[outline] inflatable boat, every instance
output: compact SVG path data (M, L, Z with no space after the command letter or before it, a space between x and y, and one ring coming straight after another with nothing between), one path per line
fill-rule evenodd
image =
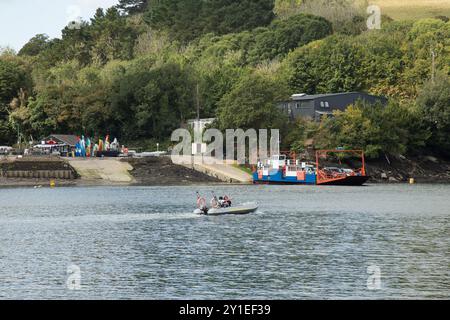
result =
M256 203L247 203L241 205L223 208L209 208L205 207L202 209L196 209L193 213L200 215L214 216L231 215L244 215L252 213L257 211L258 209L258 204Z

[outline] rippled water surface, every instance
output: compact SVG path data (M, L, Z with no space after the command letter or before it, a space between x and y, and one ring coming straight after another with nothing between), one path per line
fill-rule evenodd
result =
M258 201L261 209L255 214L246 216L200 217L192 214L196 189L208 195L212 187L173 187L155 188L137 187L113 188L0 189L0 298L15 299L314 299L389 298L401 299L422 298L450 298L450 186L434 185L382 185L359 188L252 186L228 186L215 188L217 192L230 194L239 202ZM81 269L81 290L69 290L67 286L68 268L73 264ZM378 266L381 271L381 290L367 290L368 266Z

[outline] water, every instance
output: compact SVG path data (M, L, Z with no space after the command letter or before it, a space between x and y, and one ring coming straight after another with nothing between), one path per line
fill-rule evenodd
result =
M0 298L13 299L314 299L377 299L450 298L450 185L381 185L358 188L279 186L227 186L214 188L221 194L230 194L241 202L257 200L262 208L258 213L246 216L200 217L192 214L196 189L208 195L212 187L170 187L158 188L136 187L112 188L0 189ZM81 290L68 290L68 270L72 264L81 269ZM367 285L369 265L381 269L381 290L369 290Z

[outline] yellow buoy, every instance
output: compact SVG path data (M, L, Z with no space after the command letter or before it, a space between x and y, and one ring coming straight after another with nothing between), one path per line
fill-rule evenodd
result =
M410 178L409 183L412 184L410 185L415 184L415 179L414 178Z
M50 187L52 188L56 187L56 183L55 180L51 180L50 183Z

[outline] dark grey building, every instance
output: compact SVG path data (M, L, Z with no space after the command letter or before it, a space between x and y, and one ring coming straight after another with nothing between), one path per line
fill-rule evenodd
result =
M348 93L322 94L315 95L295 94L292 96L290 101L281 102L279 106L289 117L292 120L299 118L308 118L319 122L323 115L332 115L334 111L340 110L341 111L345 111L349 106L355 104L358 100L363 101L369 104L374 104L378 102L384 105L386 105L388 101L386 98L358 92L350 92Z

